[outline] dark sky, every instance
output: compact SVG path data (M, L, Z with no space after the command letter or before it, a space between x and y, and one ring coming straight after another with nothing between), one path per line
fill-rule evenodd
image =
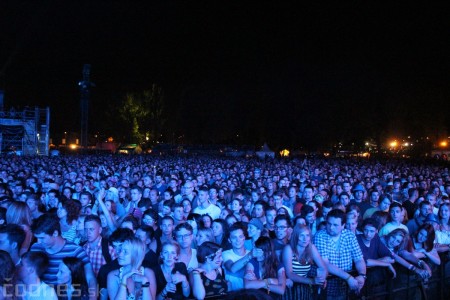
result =
M190 6L182 2L145 3L125 1L1 1L0 6L0 87L5 89L5 106L50 106L52 136L56 137L64 131L79 131L80 123L78 83L84 63L92 64L91 79L96 85L91 94L90 130L110 135L115 133L114 123L106 112L121 101L127 92L141 92L156 83L165 91L165 136L185 136L185 142L258 144L265 141L276 146L315 146L328 145L337 141L361 141L371 138L403 135L446 135L450 122L449 55L450 51L449 30L450 20L448 7L391 7L359 3L355 6L289 6L285 4L253 4L207 2Z

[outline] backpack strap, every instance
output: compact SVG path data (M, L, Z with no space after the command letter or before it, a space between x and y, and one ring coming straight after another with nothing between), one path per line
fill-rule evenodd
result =
M108 238L103 237L101 243L102 250L102 254L107 264L108 263L112 261L112 260L111 256L109 252L109 243L107 239Z

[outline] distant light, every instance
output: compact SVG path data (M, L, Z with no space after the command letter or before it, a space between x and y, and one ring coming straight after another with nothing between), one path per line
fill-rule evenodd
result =
M69 145L70 149L74 150L78 148L78 145L74 144L71 144Z
M366 142L365 145L368 146L369 146L369 142Z
M407 143L404 143L404 146L407 147L409 146L409 143L405 142Z
M394 148L398 146L398 142L395 140L391 142L390 142L389 146L390 144L390 147Z
M288 151L290 150L285 149L281 151L280 150L280 155L283 157L288 157L290 152Z
M448 145L447 141L442 141L440 144L441 147L447 147Z

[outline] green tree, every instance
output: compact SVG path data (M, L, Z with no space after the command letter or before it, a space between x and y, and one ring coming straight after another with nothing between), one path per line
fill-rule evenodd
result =
M162 88L155 84L153 84L150 90L146 90L141 93L129 93L127 94L118 110L119 116L125 124L126 130L129 134L129 142L141 144L145 140L146 136L151 140L156 141L157 136L160 134L164 121L162 116L163 112L163 93Z

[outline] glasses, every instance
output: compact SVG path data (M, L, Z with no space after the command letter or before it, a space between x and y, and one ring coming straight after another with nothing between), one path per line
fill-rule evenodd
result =
M152 218L143 218L143 222L146 223L152 223L156 221Z
M214 258L222 254L222 248L221 248L216 251L216 252L206 256L204 257L211 259L209 260L214 260Z
M274 226L275 230L284 230L288 228L287 226L275 226L275 228Z
M190 234L180 235L176 235L176 238L180 240L185 240L189 238L192 234L191 232Z

